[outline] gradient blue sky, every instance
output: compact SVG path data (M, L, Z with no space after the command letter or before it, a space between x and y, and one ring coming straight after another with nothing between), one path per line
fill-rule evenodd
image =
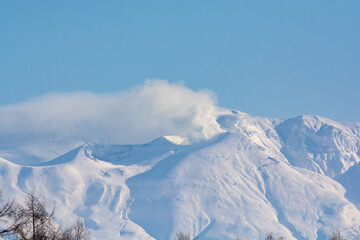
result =
M341 121L360 121L360 1L168 1L9 1L0 1L0 106L21 102L38 95L53 91L63 92L84 90L95 92L114 92L141 85L146 78L162 78L174 82L183 80L188 87L195 90L206 88L215 92L218 97L219 105L257 115L272 117L291 117L303 114L315 114Z

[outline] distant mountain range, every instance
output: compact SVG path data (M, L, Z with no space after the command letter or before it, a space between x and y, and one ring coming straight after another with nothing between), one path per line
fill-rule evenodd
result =
M56 205L56 215L60 223L66 223L77 216L83 218L86 226L92 229L94 239L174 239L177 232L182 231L200 239L262 239L271 231L276 238L282 236L288 239L324 239L335 230L339 230L349 240L360 236L360 123L341 123L317 116L301 116L289 119L275 119L251 116L242 112L219 108L217 121L224 132L208 140L191 144L183 136L164 136L146 144L136 145L104 145L85 143L68 142L64 139L53 142L31 142L27 145L11 146L0 146L0 187L4 197L22 199L27 192L33 191L43 196L50 206Z

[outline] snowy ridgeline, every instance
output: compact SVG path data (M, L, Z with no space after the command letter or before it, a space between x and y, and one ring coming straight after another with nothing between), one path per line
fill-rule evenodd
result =
M94 239L174 239L177 232L182 231L200 239L236 239L238 235L243 239L260 239L271 232L277 237L282 236L288 239L325 239L333 230L340 230L345 237L352 239L360 235L360 135L360 125L340 123L316 116L305 116L284 120L255 117L236 111L219 109L218 123L225 132L205 141L189 145L187 139L175 136L162 137L144 145L106 145L84 144L75 148L76 144L65 142L35 143L19 146L8 146L0 148L0 186L4 197L22 199L29 190L40 194L47 200L49 208L56 204L57 221L65 223L77 217L83 218L87 227L92 229ZM60 157L53 158L54 153Z

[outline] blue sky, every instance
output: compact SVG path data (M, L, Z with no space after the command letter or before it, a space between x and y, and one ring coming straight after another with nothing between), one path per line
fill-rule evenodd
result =
M315 114L341 121L360 121L360 1L95 1L0 1L0 106L22 102L36 96L50 92L90 91L97 93L115 92L141 85L149 78L167 79L171 82L184 81L187 86L194 90L206 88L216 92L220 106L236 109L255 115L274 117L292 117L302 114Z

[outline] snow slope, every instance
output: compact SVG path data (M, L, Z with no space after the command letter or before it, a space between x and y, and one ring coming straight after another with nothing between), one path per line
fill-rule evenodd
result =
M138 145L107 145L85 144L69 150L76 143L56 145L56 150L47 150L47 143L36 144L39 158L33 159L24 147L20 152L16 146L6 146L0 148L0 186L5 196L23 198L26 192L34 191L44 196L50 207L56 204L58 221L64 225L77 216L84 219L87 226L92 229L94 239L173 239L178 231L187 232L200 239L260 239L272 231L276 237L283 236L287 239L325 239L333 230L340 230L347 238L352 239L360 236L360 192L358 186L360 179L360 125L339 123L319 116L305 116L284 120L255 117L241 112L219 109L217 120L224 132L208 140L193 144L179 136L160 137L149 143ZM64 152L61 156L45 161L46 155ZM41 155L42 149L51 153Z

